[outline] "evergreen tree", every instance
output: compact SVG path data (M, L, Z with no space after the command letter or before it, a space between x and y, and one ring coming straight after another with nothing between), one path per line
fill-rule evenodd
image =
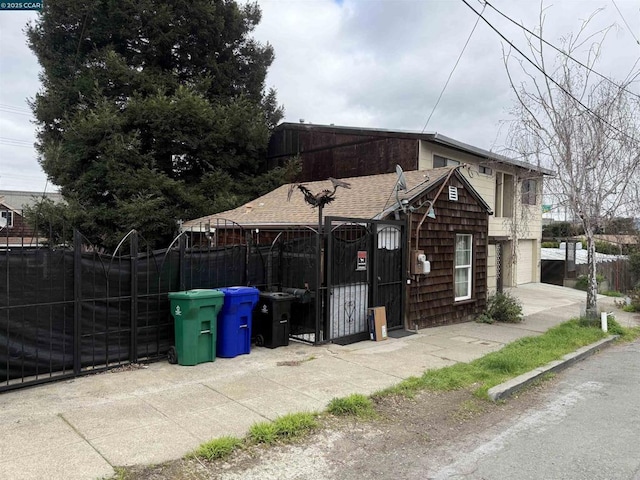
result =
M68 215L91 241L111 248L124 233L135 227L151 243L160 247L177 232L177 220L193 218L233 207L272 186L274 173L266 173L265 155L271 128L283 117L272 90L265 90L265 77L274 57L272 46L255 41L250 35L262 16L257 4L238 5L234 0L178 0L171 2L156 0L59 0L45 3L38 20L27 28L29 44L42 66L42 89L31 104L39 126L38 145L41 166L53 182L60 186L70 211Z

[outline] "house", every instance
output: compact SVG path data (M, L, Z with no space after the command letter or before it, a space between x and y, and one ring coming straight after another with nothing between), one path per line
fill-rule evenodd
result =
M62 195L58 193L49 193L22 191L0 190L0 248L34 248L39 246L45 238L37 235L32 226L28 224L24 217L24 209L34 206L43 198L47 198L55 202L62 202Z
M540 281L540 255L542 220L542 207L541 203L543 176L555 174L550 170L506 157L460 142L437 133L418 133L327 125L284 123L276 128L270 140L268 161L271 168L281 165L288 158L298 155L302 164L301 181L310 181L394 172L397 163L406 171L411 171L466 164L472 168L461 170L468 181L495 213L489 220L488 276L487 284L490 291L525 283Z
M577 287L579 277L586 277L589 271L588 264L588 251L582 248L581 242L575 242L576 249L569 248L567 251L567 245L564 241L559 248L541 248L541 282L568 287ZM605 291L612 290L623 292L633 288L633 281L628 266L628 258L624 255L607 254L596 252L595 256L596 270L598 279L598 291Z
M472 320L485 309L487 294L490 206L471 185L459 166L409 171L402 175L384 174L343 178L350 188L333 187L330 181L305 182L303 186L311 192L335 191L334 200L322 208L323 222L319 228L319 209L310 206L295 185L285 185L236 209L185 222L182 226L183 232L192 235L194 244L205 234L211 243L223 237L225 225L241 226L246 232L259 233L260 242L277 242L282 232L292 228L322 229L324 237L324 269L319 285L312 275L280 284L286 288L310 288L330 303L322 321L323 339L330 340L366 333L366 307L371 306L386 306L388 328L419 328Z

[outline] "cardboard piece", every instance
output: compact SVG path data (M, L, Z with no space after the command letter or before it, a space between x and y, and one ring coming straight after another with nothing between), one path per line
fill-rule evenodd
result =
M373 307L368 309L367 315L371 340L376 341L387 340L387 333L386 312L385 307Z

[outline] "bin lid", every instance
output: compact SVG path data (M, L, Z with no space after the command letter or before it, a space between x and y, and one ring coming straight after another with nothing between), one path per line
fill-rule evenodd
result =
M226 296L247 295L259 295L259 291L256 287L236 286L231 287L225 287L220 289Z
M272 300L292 300L296 298L295 295L289 293L283 292L261 292L260 295L261 298L268 298Z
M186 300L198 299L213 298L223 297L225 293L218 289L192 289L192 290L177 292L170 292L168 295L169 299Z

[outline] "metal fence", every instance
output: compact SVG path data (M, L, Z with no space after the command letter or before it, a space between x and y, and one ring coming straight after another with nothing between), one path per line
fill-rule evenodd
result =
M182 233L165 250L152 250L134 230L125 236L113 253L107 254L94 247L76 231L71 243L62 245L44 244L39 241L21 245L0 239L0 391L67 378L141 361L151 361L163 358L174 341L174 326L169 307L168 292L200 288L215 288L237 285L250 285L265 289L280 289L284 287L305 292L306 298L315 286L315 240L316 232L306 229L279 233L277 242L265 237L263 245L252 234L233 222L218 221L214 227L208 225L206 233L200 228ZM316 322L310 316L306 322Z
M402 325L404 226L397 222L376 222L364 220L326 218L325 233L305 227L268 231L248 230L235 223L223 220L192 227L175 238L166 249L154 250L135 230L126 235L111 254L96 248L76 230L70 242L55 242L36 238L20 243L0 235L0 392L26 386L68 378L133 363L163 359L174 342L174 323L170 313L168 292L193 289L249 285L268 291L281 291L293 294L290 321L290 337L299 341L316 344L367 332L366 309L370 304L390 309L389 328ZM357 332L346 331L355 316L359 319ZM67 238L63 233L56 238Z

